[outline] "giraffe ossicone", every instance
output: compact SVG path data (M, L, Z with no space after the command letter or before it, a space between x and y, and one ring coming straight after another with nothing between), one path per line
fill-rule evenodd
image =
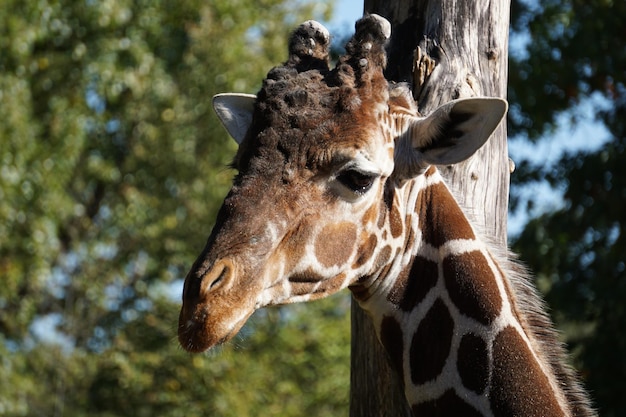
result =
M468 98L446 103L424 118L419 114L408 85L388 83L382 72L386 64L385 45L392 31L388 21L376 15L366 15L356 23L356 31L334 69L329 64L330 34L317 22L309 21L296 28L289 42L289 58L285 63L270 70L258 95L220 94L213 99L217 115L239 146L233 165L239 171L220 210L208 242L185 279L178 333L182 348L199 353L234 336L254 311L265 306L312 300L348 288L373 321L376 331L400 378L415 416L551 416L592 415L586 395L565 363L565 357L539 299L522 270L482 240L446 186L435 166L454 164L467 159L486 142L507 111L507 102L498 98Z

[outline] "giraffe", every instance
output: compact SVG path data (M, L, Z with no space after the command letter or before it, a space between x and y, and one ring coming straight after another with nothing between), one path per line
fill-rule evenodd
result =
M232 165L238 172L220 210L207 244L185 279L178 331L180 345L189 352L202 352L233 337L254 311L262 307L317 299L347 288L369 315L399 377L414 416L590 416L594 414L557 338L543 305L524 269L482 237L444 182L435 166L455 164L468 158L486 142L507 111L507 102L497 98L467 98L444 104L426 117L419 114L408 85L389 83L382 74L386 64L385 45L391 34L390 23L378 15L366 15L355 24L356 31L334 69L329 69L329 32L316 21L306 21L295 30L289 41L289 58L285 63L270 70L258 95L226 94L214 96L214 109L239 148Z

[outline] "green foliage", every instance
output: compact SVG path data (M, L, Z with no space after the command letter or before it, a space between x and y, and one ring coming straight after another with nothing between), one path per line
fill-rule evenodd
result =
M328 18L329 2L276 0L158 1L134 0L75 1L63 0L22 1L4 0L0 4L0 263L0 415L73 415L254 415L291 414L333 415L345 413L348 391L348 324L342 299L320 304L305 316L300 310L274 310L255 320L250 338L211 357L190 356L177 347L175 339L179 294L175 287L202 248L223 197L229 187L232 173L226 167L236 148L218 124L209 104L212 94L227 91L255 92L268 69L286 58L287 33L301 20ZM288 323L278 330L276 321Z
M620 34L624 29L623 17L626 13L626 4L620 1L604 0L542 0L535 2L523 0L513 0L511 26L514 34L521 35L527 42L524 53L513 53L510 61L509 84L509 96L515 116L508 121L512 133L525 133L534 139L554 126L555 114L567 110L595 93L600 93L611 101L618 100L623 94L624 79L623 64L626 54Z
M177 312L171 302L165 298L154 297L151 311L140 315L118 331L108 347L98 354L76 349L69 353L53 346L39 344L27 351L10 352L1 344L2 366L0 370L0 415L13 415L131 416L299 416L303 414L318 416L346 415L348 405L350 320L349 315L349 296L340 294L329 299L291 308L265 310L253 317L251 325L233 342L206 355L191 355L182 351L173 337Z
M89 415L122 415L151 416L157 413L162 416L201 416L206 415L235 416L300 415L304 412L308 415L333 415L345 413L347 406L349 371L349 317L346 306L348 298L344 295L307 306L313 310L303 308L267 310L253 319L253 330L244 330L248 337L239 336L237 341L208 355L190 355L182 352L171 338L171 328L164 327L156 314L160 313L174 320L169 303L131 325L116 337L111 348L97 358L96 371L85 395L89 400Z
M599 150L588 153L567 153L555 166L541 167L526 163L521 173L514 174L513 180L547 179L554 188L564 189L565 207L532 220L514 244L515 249L537 274L539 288L545 292L558 326L564 330L564 338L575 353L574 359L602 416L624 416L626 411L622 397L626 387L626 362L623 357L626 347L626 273L626 241L623 234L626 229L626 213L623 202L626 195L626 53L618 33L626 33L626 2L600 0L588 1L570 0L566 1L541 1L537 3L513 2L513 27L520 32L529 27L527 53L512 57L509 97L516 107L511 122L512 129L533 138L545 135L547 141L558 115L569 111L574 123L579 115L569 109L593 96L595 102L604 104L594 109L593 116L610 131L611 140Z

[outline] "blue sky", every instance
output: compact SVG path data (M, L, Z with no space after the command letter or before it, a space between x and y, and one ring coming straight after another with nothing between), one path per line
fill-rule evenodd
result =
M335 33L338 31L346 33L353 30L355 21L363 15L363 0L340 0L335 3L333 17L330 22L325 23L328 27L331 34Z

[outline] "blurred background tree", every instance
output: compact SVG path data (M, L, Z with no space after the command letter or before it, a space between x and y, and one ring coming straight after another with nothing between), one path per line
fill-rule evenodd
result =
M512 198L519 203L519 191L530 183L542 181L563 194L563 201L553 210L538 214L513 241L514 249L537 275L538 286L545 293L554 318L574 356L575 365L580 370L602 416L626 416L623 394L626 390L626 270L626 207L626 49L623 44L626 33L626 3L622 1L584 0L512 0L512 39L521 46L510 58L509 99L512 105L509 127L511 134L528 138L539 145L552 140L564 120L569 126L564 134L564 155L554 163L539 165L531 160L521 161L513 177ZM589 121L596 125L589 132L603 137L583 137L585 150L572 150L573 138L583 129L580 123ZM532 204L544 196L537 195L527 203Z
M234 343L214 358L184 354L175 340L182 277L203 247L220 203L230 185L232 172L226 168L236 148L211 111L211 96L222 91L256 92L268 68L286 59L286 40L294 25L309 18L329 19L330 2L287 0L148 1L144 0L29 1L5 0L0 3L0 328L0 415L50 416L181 415L336 415L347 408L349 369L349 320L342 300L314 304L304 319L300 309L267 311L251 325L262 329L247 340L241 354L232 354Z
M225 168L236 149L210 110L211 95L225 91L255 92L268 69L286 58L287 33L301 20L329 18L330 1L280 0L148 1L144 0L0 1L0 374L0 416L43 416L346 415L348 406L349 326L345 296L294 308L263 310L238 340L209 356L183 354L175 339L181 279L203 246L222 198L229 188L232 173ZM580 120L592 120L608 138L601 145L584 151L568 151L555 163L540 165L530 160L518 160L512 190L512 209L532 209L541 198L523 200L522 192L529 184L543 182L564 195L558 209L540 213L511 241L537 275L537 283L547 297L555 319L603 416L626 416L621 394L626 390L626 299L624 231L626 187L626 95L625 2L598 0L513 0L509 99L512 105L509 121L510 135L539 145L552 141L563 119L576 129Z

